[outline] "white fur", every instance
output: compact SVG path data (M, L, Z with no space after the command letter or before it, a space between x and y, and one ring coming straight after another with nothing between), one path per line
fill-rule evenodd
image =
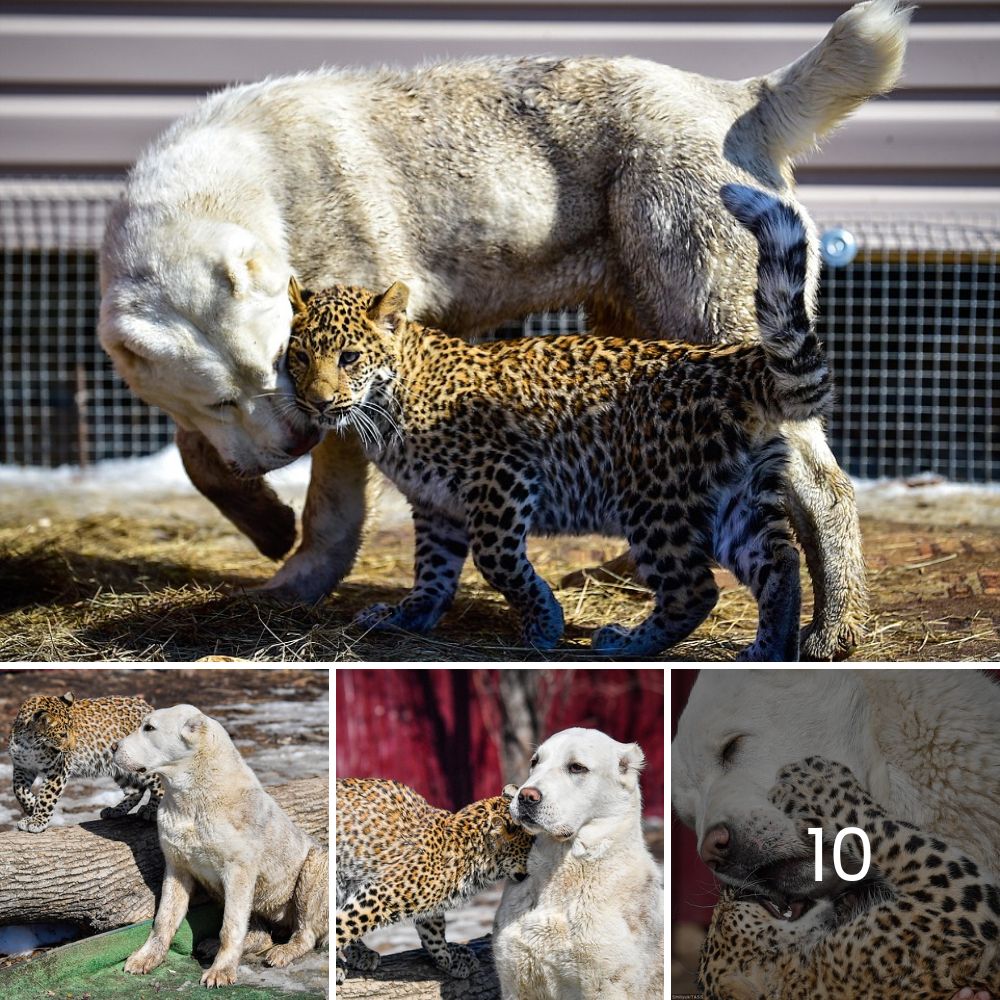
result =
M264 790L221 725L189 704L150 712L138 730L121 740L114 754L115 763L129 771L156 771L164 785L164 798L158 814L159 842L165 858L164 880L153 926L145 944L127 959L125 972L144 975L160 964L185 913L195 881L225 904L219 951L201 982L210 987L234 983L252 914L274 924L291 926L294 932L287 944L272 947L265 957L269 964L284 965L309 950L329 932L328 863L325 856Z
M774 859L802 865L802 893L823 894L812 884L812 851L800 842L791 820L769 803L767 796L780 767L815 754L847 765L890 814L937 833L998 873L1000 864L1000 687L975 670L836 670L702 670L680 719L671 754L673 805L682 821L695 829L701 843L707 831L721 822L729 826L738 849L749 851L747 865ZM730 739L742 737L729 764L720 758ZM741 879L720 871L720 878L736 883Z
M659 1000L663 994L663 883L661 870L646 850L641 831L641 805L638 777L645 760L638 745L620 743L595 729L572 728L551 736L539 748L529 776L517 794L531 788L542 794L538 808L529 813L522 798L514 797L511 815L537 836L528 861L529 877L520 884L508 883L495 919L493 942L494 959L505 1000ZM569 764L584 765L586 773L570 773Z
M382 288L399 279L409 284L413 316L467 335L528 312L586 301L616 319L613 331L710 342L754 335L754 259L748 235L738 232L718 201L719 186L732 180L786 191L792 178L787 154L804 148L866 98L890 87L900 72L907 18L891 0L872 0L845 13L813 52L769 77L729 83L635 59L487 60L431 66L409 73L320 71L231 89L209 98L140 157L109 223L101 259L100 340L135 393L206 438L233 475L255 476L288 463L313 440L292 402L290 382L275 360L288 341L290 314L285 287L292 272L313 288L337 282ZM300 549L273 581L275 591L298 600L318 600L339 582L357 554L364 514L363 457L325 444L318 449ZM189 454L188 470L199 487L259 545L286 511L260 496L249 511L238 482L226 487ZM843 545L859 563L853 507L845 502L823 526L824 589L853 608L864 600L828 548ZM805 476L842 480L820 434L797 492L810 496ZM815 655L831 655L843 622L820 622Z

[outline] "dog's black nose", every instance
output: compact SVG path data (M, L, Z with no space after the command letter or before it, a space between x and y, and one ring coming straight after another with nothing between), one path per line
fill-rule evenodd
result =
M519 801L524 804L528 804L535 805L542 801L542 793L536 788L529 786L521 789L518 795Z

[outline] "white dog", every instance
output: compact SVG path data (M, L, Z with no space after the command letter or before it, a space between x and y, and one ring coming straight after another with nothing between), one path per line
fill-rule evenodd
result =
M840 887L828 858L822 882L815 882L813 848L799 840L792 820L769 803L767 795L781 767L812 755L847 764L878 802L894 815L937 833L996 872L1000 870L1000 688L978 671L960 670L835 670L702 670L679 722L672 752L672 800L679 817L696 831L702 856L722 880L738 887L751 877L766 890L779 913L801 900L829 895Z
M528 859L528 879L507 885L494 923L493 952L504 1000L660 1000L663 995L663 876L642 840L639 777L645 759L638 745L620 743L595 729L571 728L546 739L532 759L530 775L511 804L511 816L537 837Z
M150 712L138 730L121 740L114 750L115 763L130 772L157 772L164 786L164 797L158 815L159 842L166 862L160 900L148 940L125 962L125 972L144 975L161 964L185 913L196 881L225 904L219 951L200 981L209 988L234 983L242 953L269 944L267 933L258 930L247 938L252 915L266 925L291 929L291 939L266 951L265 962L282 967L310 950L328 936L329 918L328 854L309 839L261 786L221 725L188 704Z
M100 340L135 393L173 415L180 429L177 440L192 481L269 556L280 557L295 543L294 515L258 477L306 452L319 437L296 410L283 360L292 320L286 288L293 271L310 288L341 282L379 288L404 278L415 318L465 335L531 311L585 302L594 325L610 333L709 342L755 336L756 246L724 210L717 191L727 182L750 184L790 196L791 162L870 96L891 89L901 71L908 13L892 0L873 0L848 10L815 49L775 73L733 84L634 59L493 59L433 66L410 72L315 72L232 89L210 98L144 153L129 177L124 199L111 214L101 260ZM804 656L825 659L846 654L857 640L865 610L864 570L851 484L836 465L818 421L792 433L789 507L815 580L817 617L803 644ZM366 462L355 440L331 433L315 451L300 548L270 583L277 595L313 602L328 593L348 573L359 547L365 513Z

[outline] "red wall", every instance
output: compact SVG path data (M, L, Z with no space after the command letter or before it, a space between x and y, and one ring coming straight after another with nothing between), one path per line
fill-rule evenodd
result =
M337 777L391 777L415 788L435 806L455 809L471 801L499 793L504 783L497 746L501 719L496 694L498 670L466 669L415 670L336 668ZM605 670L599 669L545 670L550 703L543 729L543 737L572 726L596 728L623 742L639 742L647 761L642 780L645 814L663 817L664 727L664 671L660 669Z

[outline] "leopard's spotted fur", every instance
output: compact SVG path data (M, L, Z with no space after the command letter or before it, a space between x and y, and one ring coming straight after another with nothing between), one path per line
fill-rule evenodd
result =
M367 932L411 916L424 947L440 969L457 978L466 978L477 963L469 948L445 942L445 911L504 877L524 877L533 838L510 819L510 785L503 795L475 802L454 813L432 807L419 793L396 781L379 779L338 779L336 786L336 857L337 901L336 932L338 956L353 968L373 970L379 957L359 940ZM337 982L343 980L343 969L337 968Z
M113 764L111 747L113 743L138 728L152 707L141 698L113 697L77 700L70 691L60 696L33 696L22 703L14 720L8 748L13 762L13 791L25 815L17 824L18 830L41 833L50 822L55 806L70 777L111 776L125 792L125 797L117 806L101 809L101 818L123 817L140 802L145 791L150 790L149 800L137 813L142 819L155 820L156 810L163 793L156 775L127 773ZM37 792L32 792L32 785L39 774L44 780Z
M627 536L639 572L657 598L651 615L634 629L611 624L595 631L591 645L601 654L651 655L683 639L705 619L719 597L711 568L713 557L733 571L758 599L760 624L756 641L743 655L749 659L795 659L798 653L799 563L783 510L782 482L788 449L779 427L786 421L816 417L829 399L830 382L823 352L809 319L804 297L809 259L804 222L793 208L764 193L734 186L722 190L728 207L759 238L758 308L763 343L719 347L590 336L565 336L473 345L406 321L407 289L399 282L380 296L349 286L304 294L292 280L293 324L287 360L300 406L327 428L356 430L370 459L400 487L413 506L416 534L415 588L398 606L369 608L359 620L369 626L429 630L449 607L469 548L479 571L520 612L524 643L544 649L557 644L565 627L561 607L526 555L526 535L594 532Z
M703 952L700 973L708 1000L894 1000L945 1000L964 987L1000 989L1000 885L976 862L931 834L887 815L863 790L847 767L815 757L782 769L770 794L771 801L798 821L803 841L814 844L806 829L821 826L828 845L844 827L860 827L870 839L872 870L881 884L864 906L824 899L796 921L775 918L758 902L741 898L728 888L716 908ZM859 871L861 855L856 836L843 838L844 870Z

